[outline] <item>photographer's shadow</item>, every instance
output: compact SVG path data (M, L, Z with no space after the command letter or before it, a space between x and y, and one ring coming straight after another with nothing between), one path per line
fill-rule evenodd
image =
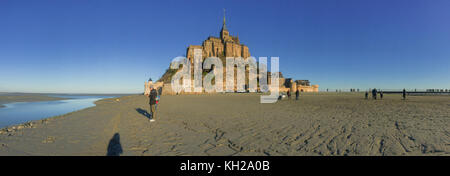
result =
M120 141L120 137L119 133L115 133L113 137L110 139L107 150L107 156L121 156L119 155L123 153L123 150Z

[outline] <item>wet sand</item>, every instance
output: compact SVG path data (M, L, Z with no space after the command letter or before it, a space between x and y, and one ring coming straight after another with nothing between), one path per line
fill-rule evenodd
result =
M318 94L302 94L299 101L291 100L283 100L273 104L259 104L259 94L192 95L162 96L158 109L156 122L150 122L145 112L149 111L146 97L142 95L123 96L117 102L115 98L96 101L97 106L60 116L38 121L13 128L3 129L0 133L0 155L171 155L321 155L450 155L450 96L411 96L404 102L399 95L385 95L384 100L365 100L361 93L322 93Z

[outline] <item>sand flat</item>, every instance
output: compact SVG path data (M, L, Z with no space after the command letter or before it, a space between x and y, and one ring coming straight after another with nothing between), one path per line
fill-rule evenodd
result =
M273 104L263 104L259 102L260 94L194 95L162 96L158 109L158 116L155 122L150 123L144 113L149 110L146 97L142 95L123 96L119 101L108 99L98 101L97 106L35 123L32 128L26 128L0 134L0 155L106 155L110 149L121 155L298 155L450 155L450 96L411 96L404 102L399 95L385 95L384 100L364 100L362 93L320 93L318 94L302 94L299 101L291 100L283 100Z

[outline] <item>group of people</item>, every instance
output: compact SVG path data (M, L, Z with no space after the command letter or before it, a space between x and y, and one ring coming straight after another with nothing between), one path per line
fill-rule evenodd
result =
M295 93L296 99L297 101L299 98L299 90L297 89ZM291 99L291 94L289 90L287 92L288 99Z
M377 98L377 93L378 93L377 89L372 89L372 98L376 100ZM379 93L380 95L380 99L383 99L383 93L380 89ZM368 99L368 93L366 90L365 95L365 99Z
M377 89L372 89L372 98L376 100L377 98L377 93L378 93ZM402 94L403 100L406 100L406 91L407 90L403 89ZM383 93L380 89L379 93L380 95L380 99L383 99ZM365 95L365 99L368 99L368 93L366 90Z

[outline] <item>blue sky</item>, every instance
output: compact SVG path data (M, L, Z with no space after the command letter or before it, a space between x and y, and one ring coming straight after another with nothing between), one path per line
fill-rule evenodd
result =
M232 35L238 35L242 43L248 45L252 56L280 56L280 69L286 77L297 79L308 79L314 84L320 84L320 89L371 88L395 89L402 88L450 88L450 1L442 0L354 0L262 1L176 1L52 0L1 0L0 8L0 92L46 92L69 93L135 93L143 91L143 83L150 77L156 79L161 76L174 57L184 55L188 44L200 45L209 35L218 36L222 24L223 8L227 9L227 27Z

